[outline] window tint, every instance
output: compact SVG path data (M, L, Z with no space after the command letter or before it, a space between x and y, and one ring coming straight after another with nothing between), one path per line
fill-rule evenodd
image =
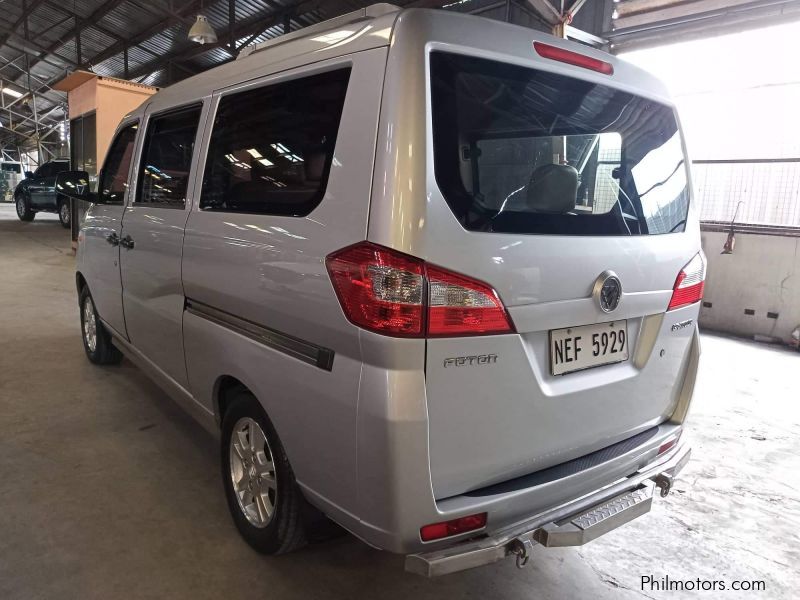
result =
M34 173L34 177L38 178L42 177L46 177L50 176L51 172L51 163L44 163L36 169Z
M435 52L431 54L432 111L435 173L439 188L465 228L478 231L568 235L642 235L678 232L684 229L688 206L687 171L674 111L669 107L613 88L557 74L471 57Z
M201 108L198 106L151 118L147 129L138 178L137 203L147 203L166 208L181 208L185 206L190 168Z
M124 196L128 186L128 176L134 149L134 145L138 124L133 124L121 130L112 144L106 157L98 188L99 197L102 202L113 204L121 204L124 200Z
M224 97L220 102L209 147L200 205L200 209L295 216L303 216L311 212L320 202L324 194L332 160L350 72L348 68L252 90Z
M61 161L52 163L51 167L51 171L50 175L53 176L59 173L69 171L69 163Z

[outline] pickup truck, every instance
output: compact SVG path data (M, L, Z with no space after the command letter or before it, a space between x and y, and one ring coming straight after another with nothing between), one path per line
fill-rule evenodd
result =
M41 164L34 173L29 171L25 173L25 179L16 186L14 197L18 218L22 221L32 221L37 212L53 212L58 214L62 227L70 228L71 213L68 198L57 193L55 185L57 175L62 172L69 171L70 165L69 160L54 160Z

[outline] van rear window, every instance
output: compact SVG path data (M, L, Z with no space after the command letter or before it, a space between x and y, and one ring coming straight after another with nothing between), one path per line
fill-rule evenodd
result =
M608 236L662 234L684 231L689 201L686 164L673 108L606 86L561 75L473 57L434 51L431 55L432 116L435 172L437 184L457 218L468 230L538 234Z

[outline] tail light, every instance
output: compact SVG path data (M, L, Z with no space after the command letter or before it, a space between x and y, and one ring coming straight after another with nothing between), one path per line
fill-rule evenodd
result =
M427 542L481 529L486 526L487 518L487 512L454 519L449 521L431 524L425 526L420 529L420 537L423 542Z
M495 290L483 283L426 263L419 259L367 242L362 242L327 256L326 265L344 313L351 322L366 329L387 335L402 337L431 337L512 333L514 329L506 310Z
M706 272L706 263L702 252L696 255L680 272L678 275L673 288L673 293L667 310L672 310L698 302L702 299L703 295Z
M659 456L667 452L676 446L681 436L682 430L678 435L671 439L661 444L658 450L658 454Z
M607 62L578 53L540 42L533 42L534 50L542 57L599 72L606 75L613 75L614 70L613 65Z

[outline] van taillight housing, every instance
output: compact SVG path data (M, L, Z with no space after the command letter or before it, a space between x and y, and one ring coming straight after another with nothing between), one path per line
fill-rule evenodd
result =
M333 253L326 258L326 265L339 301L347 318L360 327L386 335L398 337L436 337L511 333L515 331L509 315L495 290L487 284L427 263L417 258L367 242L362 242Z
M703 296L706 273L706 263L704 255L700 252L681 270L676 279L673 289L673 293L667 310L671 310L683 307L700 301Z
M595 71L607 75L613 75L614 69L611 63L597 59L575 52L540 42L533 42L534 50L542 57Z

